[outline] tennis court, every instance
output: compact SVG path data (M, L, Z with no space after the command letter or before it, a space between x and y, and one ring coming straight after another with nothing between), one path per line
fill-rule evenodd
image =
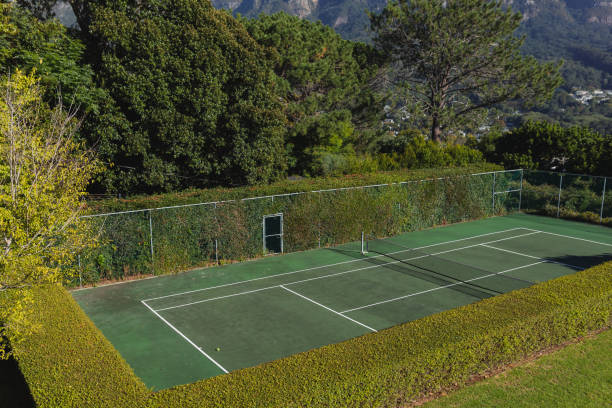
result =
M75 291L73 296L146 384L156 389L164 388L226 373L381 330L399 324L576 272L612 259L612 235L607 228L547 218L518 214L411 233L380 240L364 238L362 242L334 248L314 250L128 283Z

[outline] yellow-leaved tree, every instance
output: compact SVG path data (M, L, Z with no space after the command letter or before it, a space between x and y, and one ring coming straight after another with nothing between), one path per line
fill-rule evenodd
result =
M7 338L14 344L38 329L28 321L26 310L33 296L32 289L38 286L59 283L74 271L75 258L80 251L93 243L86 226L79 217L83 209L85 189L92 177L100 168L91 150L87 150L74 138L79 125L73 109L66 110L59 99L57 107L51 108L42 100L42 90L34 72L29 75L16 71L2 80L0 87L0 358L6 358L11 354Z

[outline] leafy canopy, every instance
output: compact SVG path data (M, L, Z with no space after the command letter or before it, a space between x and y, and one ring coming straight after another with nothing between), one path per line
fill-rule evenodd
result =
M90 32L95 41L89 45L89 51L99 60L98 78L114 101L118 113L113 118L112 129L100 136L99 149L101 156L114 165L105 175L105 190L133 193L172 190L216 184L252 184L269 182L284 174L286 167L284 140L285 118L275 90L272 72L266 67L264 51L228 12L215 10L208 1L190 0L151 0L135 4L112 0L89 5L92 9Z
M84 204L82 200L86 186L99 167L89 151L84 151L74 137L78 124L71 112L67 112L59 105L54 109L49 109L43 101L43 91L34 75L26 75L17 69L13 75L3 80L0 90L0 330L0 338L10 331L12 341L16 341L31 329L23 313L31 294L30 289L38 285L58 282L69 271L78 250L90 244L90 239L78 216ZM6 344L0 344L0 358L7 354Z
M481 124L488 108L509 100L520 100L526 104L539 102L550 98L555 88L560 85L559 63L540 64L532 57L524 56L519 52L524 40L513 35L521 20L521 15L503 7L501 1L469 0L400 0L390 2L381 13L371 15L371 25L374 32L376 46L389 56L392 62L394 82L404 91L401 95L407 107L411 109L411 118L421 127L428 127L431 131L431 139L438 141L446 134Z
M612 136L600 134L586 127L563 127L557 124L546 122L533 122L529 121L521 126L503 134L492 134L482 138L478 144L478 148L484 153L486 160L502 164L507 168L522 168L550 170L555 163L554 159L567 158L563 170L578 173L608 176L612 175Z
M85 46L78 40L69 35L65 27L56 20L41 21L34 17L31 13L12 3L0 3L0 64L3 68L2 74L19 69L27 73L36 68L37 76L47 93L43 96L49 102L55 98L59 90L63 99L76 106L84 113L94 112L98 114L100 101L104 97L103 91L94 86L94 72L89 65L83 63L83 54Z
M240 19L254 39L266 49L267 56L277 77L277 89L282 98L289 122L288 145L293 162L293 172L315 174L319 154L354 154L354 150L364 150L369 134L379 128L382 98L373 93L369 83L380 67L382 60L372 47L344 40L332 29L319 22L314 23L282 12L271 15L261 15L256 19Z

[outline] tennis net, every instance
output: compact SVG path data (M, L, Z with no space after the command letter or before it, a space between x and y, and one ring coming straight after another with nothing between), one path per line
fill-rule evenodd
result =
M444 251L439 253L428 253L418 249L403 246L387 239L378 239L365 237L362 245L364 254L373 253L389 258L392 262L375 257L365 257L369 261L394 270L403 273L463 292L480 298L484 298L531 286L534 282L511 276L505 273L512 271L495 272L442 257L442 253L450 253L455 250Z

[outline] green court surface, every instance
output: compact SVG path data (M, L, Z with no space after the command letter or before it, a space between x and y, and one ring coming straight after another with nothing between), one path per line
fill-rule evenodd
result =
M369 243L366 255L342 247L312 250L219 267L196 270L179 274L73 291L73 296L93 321L150 388L161 389L222 374L370 333L429 315L578 271L612 259L612 234L609 228L523 214L516 214L410 233L384 240Z

